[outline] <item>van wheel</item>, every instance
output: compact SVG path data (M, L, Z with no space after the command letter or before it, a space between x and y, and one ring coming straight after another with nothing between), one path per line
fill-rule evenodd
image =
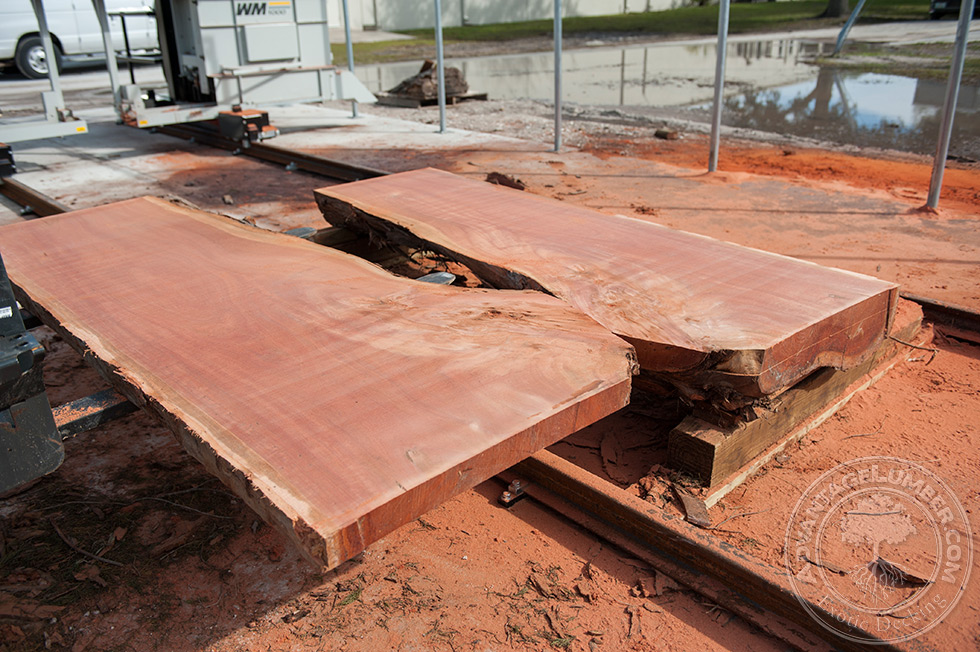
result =
M41 38L36 35L22 39L17 48L15 58L16 67L26 77L33 79L39 79L48 77L48 62ZM62 56L58 46L53 44L59 72L61 71L61 60Z

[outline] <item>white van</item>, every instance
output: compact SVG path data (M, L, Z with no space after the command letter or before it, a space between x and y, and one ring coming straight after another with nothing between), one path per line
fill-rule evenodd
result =
M0 66L15 65L20 72L31 79L47 77L48 64L40 37L37 20L30 0L0 0ZM91 0L43 0L45 14L60 68L62 59L92 58L104 54L101 30ZM154 50L158 47L156 22L152 15L126 15L126 30L133 53ZM153 0L105 0L106 9L111 17L113 44L117 51L123 51L124 47L121 18L111 13L127 10L153 10Z

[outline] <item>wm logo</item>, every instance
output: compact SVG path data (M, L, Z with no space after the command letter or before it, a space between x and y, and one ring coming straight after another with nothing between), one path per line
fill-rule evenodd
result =
M241 16L256 15L266 15L267 6L266 2L246 2L238 5L237 8L237 15Z

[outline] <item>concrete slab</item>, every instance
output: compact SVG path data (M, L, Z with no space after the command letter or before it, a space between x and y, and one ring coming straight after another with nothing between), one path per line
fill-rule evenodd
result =
M114 114L109 108L81 112L90 122L90 134L68 139L48 139L19 144L16 150L19 181L73 208L86 208L144 195L180 197L202 208L275 230L281 230L299 226L319 226L322 220L313 200L312 191L323 179L301 172L286 172L272 165L160 134L115 124ZM0 207L0 222L19 221L22 217L8 207Z

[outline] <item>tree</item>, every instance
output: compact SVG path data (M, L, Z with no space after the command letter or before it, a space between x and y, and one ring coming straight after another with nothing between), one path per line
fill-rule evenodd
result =
M820 17L833 18L843 17L849 15L849 5L848 0L828 0L828 4L827 7Z
M897 565L881 558L881 544L899 545L916 533L916 528L904 506L882 493L860 498L854 510L847 512L841 523L841 537L844 542L857 546L871 545L870 563L859 564L851 578L857 586L861 588L867 602L874 606L889 605L892 611L907 603L911 597L904 599L897 593L909 584L906 573Z
M880 556L881 543L900 544L917 532L915 526L903 506L884 494L873 494L859 500L854 510L846 512L841 524L841 532L842 540L853 545L872 544L871 560L876 561Z

